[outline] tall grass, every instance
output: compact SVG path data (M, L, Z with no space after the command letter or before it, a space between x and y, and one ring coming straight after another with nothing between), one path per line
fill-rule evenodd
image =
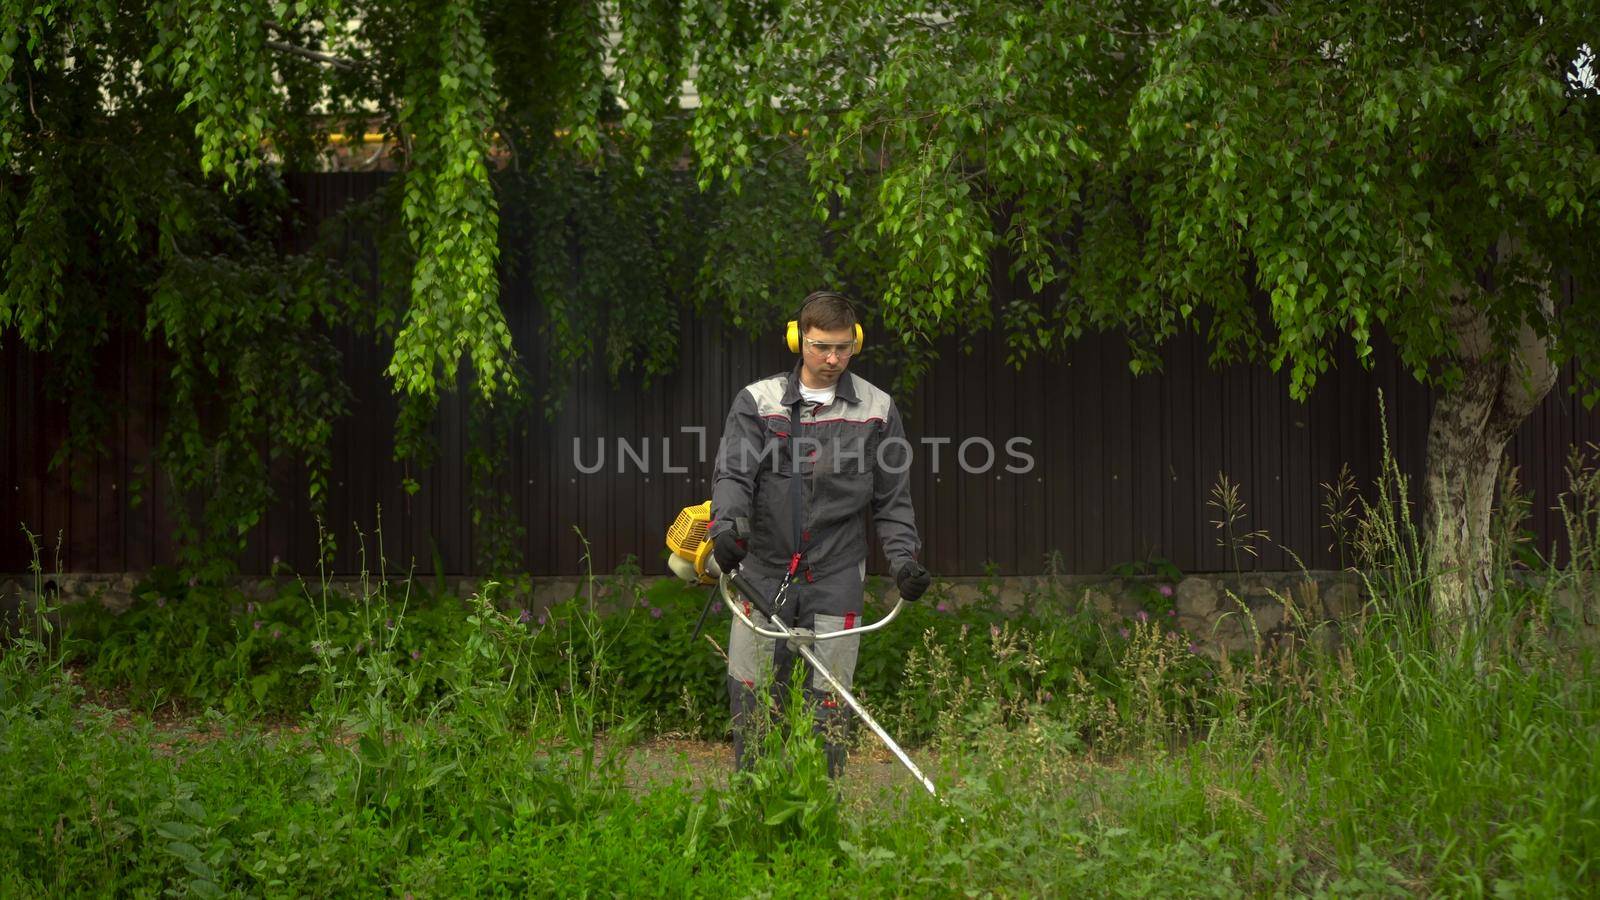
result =
M1434 625L1427 600L1433 579L1412 513L1404 477L1387 451L1375 500L1364 504L1357 532L1358 561L1370 603L1347 639L1335 652L1318 652L1315 642L1292 654L1259 655L1246 666L1223 666L1221 693L1241 699L1244 714L1215 719L1212 740L1193 749L1212 791L1232 790L1270 827L1276 809L1285 809L1300 822L1301 837L1346 868L1373 852L1390 862L1407 887L1470 894L1549 896L1600 885L1600 689L1593 648L1563 632L1552 596L1565 589L1583 589L1592 575L1579 566L1530 572L1513 568L1513 554L1497 554L1492 602L1485 621L1449 642ZM1594 558L1593 533L1571 528L1573 559ZM1527 511L1512 491L1499 513L1514 518ZM1572 480L1577 492L1589 490L1583 469ZM1501 523L1500 534L1515 535L1521 522ZM1563 508L1582 507L1584 497L1568 495Z
M59 609L51 592L47 590L40 537L24 528L22 532L31 549L30 570L32 593L18 608L18 619L14 624L0 619L0 684L0 709L36 709L52 699L52 689L62 673L66 657L65 637L58 625ZM59 535L54 553L55 571L59 577L61 557L61 539Z
M325 576L299 599L310 611L306 733L264 731L246 717L215 712L197 720L218 736L198 741L115 722L84 700L45 607L0 663L0 895L128 893L376 894L1015 895L1568 895L1600 892L1600 673L1562 596L1594 589L1589 561L1600 559L1600 474L1575 463L1572 493L1561 498L1574 565L1522 568L1518 554L1498 554L1490 619L1454 644L1442 643L1427 610L1430 574L1400 471L1386 458L1381 480L1352 522L1340 521L1368 590L1365 613L1326 641L1322 624L1292 610L1290 639L1211 662L1157 616L1110 626L1045 596L1012 620L990 610L955 619L925 608L906 614L912 627L859 669L857 683L883 720L935 758L942 803L910 784L882 796L826 782L824 759L795 694L751 772L694 790L685 779L629 786L628 745L644 724L638 699L675 696L656 668L679 664L678 650L648 657L698 610L632 617L644 594L604 609L592 571L578 597L538 623L507 611L495 583L469 598L448 638L417 645L412 630L429 627L408 579L397 589L381 570L345 602ZM1505 502L1496 534L1515 535L1526 504Z

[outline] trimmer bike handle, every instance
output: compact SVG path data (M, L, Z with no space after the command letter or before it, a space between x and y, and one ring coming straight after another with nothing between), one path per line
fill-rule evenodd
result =
M736 572L725 573L719 581L719 590L731 613L755 633L763 637L791 641L797 644L808 644L831 639L865 634L885 627L898 615L905 603L904 598L899 598L889 612L873 623L825 633L815 633L805 629L783 631L759 628L745 613L740 602L732 596L735 591L751 599L751 603L769 619L773 618L772 611L763 608L759 593Z

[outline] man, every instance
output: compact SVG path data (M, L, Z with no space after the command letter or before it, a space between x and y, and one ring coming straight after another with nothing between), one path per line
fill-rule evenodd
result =
M916 601L928 587L931 575L915 558L920 545L907 483L911 454L898 412L888 394L846 370L862 339L855 309L842 294L820 291L807 296L790 328L789 347L800 354L794 370L749 384L735 398L726 421L713 477L711 537L716 565L725 573L737 567L746 582L770 600L782 593L778 614L786 624L825 633L854 627L861 617L867 552L864 518L869 510L901 597ZM728 672L736 769L748 765L744 747L758 706L755 689L771 677L778 694L784 695L797 655L784 644L758 636L735 620L730 638ZM814 673L804 687L825 745L830 776L842 772L848 711ZM847 688L851 684L860 638L847 637L816 643L814 650L828 669ZM770 627L759 610L746 606L757 626Z

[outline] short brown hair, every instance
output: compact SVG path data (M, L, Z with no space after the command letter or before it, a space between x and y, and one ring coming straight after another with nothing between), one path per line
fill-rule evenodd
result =
M831 291L817 291L809 295L803 302L798 320L799 333L804 335L814 328L825 331L853 330L858 321L853 305L843 294Z

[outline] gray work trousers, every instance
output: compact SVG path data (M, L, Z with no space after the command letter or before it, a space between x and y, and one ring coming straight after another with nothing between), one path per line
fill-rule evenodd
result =
M737 772L746 769L753 760L746 752L747 743L758 736L762 704L755 691L767 685L780 712L786 703L795 663L801 656L785 642L759 636L734 618L729 643L727 676L733 727L734 761ZM779 615L788 627L808 628L819 634L848 630L859 624L865 565L809 582L800 577L786 590ZM803 693L813 712L814 732L823 739L830 777L841 775L852 716L848 705L835 695L821 676L811 671ZM813 651L834 677L847 688L851 687L860 644L859 635L816 642ZM761 628L771 630L768 618L746 600L745 612ZM780 580L759 577L748 579L758 590L775 590ZM854 596L854 611L838 612L840 596ZM825 612L815 609L819 604L829 609ZM770 605L771 593L763 594Z

